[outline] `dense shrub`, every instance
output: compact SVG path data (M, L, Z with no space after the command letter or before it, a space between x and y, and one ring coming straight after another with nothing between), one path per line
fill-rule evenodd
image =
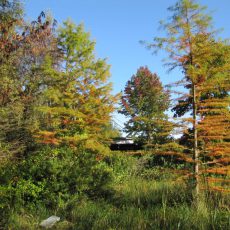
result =
M98 161L95 154L80 148L76 151L66 147L58 148L45 147L37 152L32 153L25 159L12 167L13 163L10 163L0 169L0 180L1 188L0 209L7 215L6 210L15 209L22 207L27 207L32 209L38 205L42 205L47 208L52 209L63 206L67 200L74 196L85 194L91 197L94 196L104 196L109 190L109 185L112 179L112 172L105 162Z
M115 179L115 183L119 183L131 176L136 175L137 169L137 159L131 156L129 156L123 152L117 151L112 151L112 153L104 158L104 162L110 166L113 170L113 172Z

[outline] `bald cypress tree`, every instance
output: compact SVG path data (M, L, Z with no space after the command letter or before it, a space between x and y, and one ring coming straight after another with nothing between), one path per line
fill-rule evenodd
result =
M216 72L221 73L222 71L214 61L213 57L216 55L215 49L212 41L215 41L215 31L211 29L211 16L205 12L206 8L199 5L193 0L180 0L173 6L168 8L172 14L167 21L162 21L161 24L166 33L166 37L158 37L154 38L154 42L149 45L150 48L154 48L155 50L164 49L169 54L167 64L169 66L169 70L179 67L181 69L184 76L180 81L174 83L174 86L183 85L186 91L185 95L178 100L178 104L174 107L175 115L180 117L189 112L191 113L191 118L187 118L184 120L191 122L192 126L192 148L189 150L192 152L194 164L194 174L196 193L198 196L200 189L200 170L201 162L199 145L198 128L202 117L201 106L202 97L206 97L208 93L201 93L201 88L204 89L208 81L214 86L214 78L211 72L213 64ZM225 74L229 72L227 65L224 66ZM211 64L211 60L214 62Z
M203 165L202 172L205 176L206 185L205 189L223 191L223 192L228 191L229 182L228 178L230 171L229 165L230 161L230 113L229 109L230 101L229 95L230 85L230 46L224 42L208 41L213 45L209 55L205 55L203 61L208 62L206 73L206 80L198 88L198 92L200 99L198 103L198 111L200 118L198 125L198 140L200 144L201 161Z
M67 143L74 146L79 139L92 138L98 139L105 126L109 124L111 113L114 109L114 103L116 99L111 93L112 86L108 81L110 75L109 70L109 66L104 59L97 59L94 53L95 47L95 42L90 40L90 34L84 31L83 25L76 25L69 21L65 21L64 26L59 29L58 36L59 43L58 44L59 48L62 53L62 58L57 67L49 57L44 63L43 68L44 74L49 81L44 92L43 105L39 107L45 118L45 125L41 126L40 131L37 136L41 142L54 144Z

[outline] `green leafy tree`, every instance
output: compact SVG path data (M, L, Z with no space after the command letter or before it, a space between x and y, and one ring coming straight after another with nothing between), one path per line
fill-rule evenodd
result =
M24 147L24 145L18 136L20 130L21 120L21 116L23 108L22 104L19 99L20 98L19 93L18 86L20 83L17 77L18 56L18 52L20 40L20 35L15 31L21 27L22 17L23 12L21 6L18 1L6 1L1 0L0 3L0 71L0 139L0 161L2 162L12 155L16 153L21 152Z
M0 114L1 118L0 125L1 129L0 134L0 152L4 159L12 155L15 157L21 157L25 150L33 145L33 133L38 126L38 120L35 108L38 103L40 94L41 94L44 80L39 69L43 59L53 48L54 41L51 21L42 12L37 20L27 24L22 17L23 11L19 1L1 1L0 4L1 9L0 14L1 21L0 26L0 44L1 48L0 57L0 72L1 76L0 83Z
M166 116L164 112L168 109L169 105L169 95L167 91L165 91L157 75L152 73L147 67L140 67L137 71L126 84L124 92L122 96L121 103L122 109L119 111L130 119L125 123L125 130L129 135L133 135L138 137L138 139L145 143L152 144L162 144L167 138L171 130L172 129L168 129L170 126Z

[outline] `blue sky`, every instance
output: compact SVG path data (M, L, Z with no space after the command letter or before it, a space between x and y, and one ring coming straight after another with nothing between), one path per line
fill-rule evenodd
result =
M86 31L91 32L91 38L96 41L96 51L97 57L103 58L107 58L107 63L111 65L111 78L114 88L113 92L118 93L123 89L127 81L136 71L141 66L148 66L152 72L156 72L160 77L164 85L179 78L180 72L176 71L168 74L161 61L163 57L161 55L155 56L138 42L141 40L151 41L153 37L159 35L159 21L168 17L167 7L174 4L176 0L85 0L24 0L26 16L30 19L36 18L41 11L51 11L53 16L61 26L62 21L71 18L77 24L84 23ZM212 12L213 19L215 28L222 28L225 30L219 35L224 38L230 37L230 0L198 0L199 4L208 6L208 12ZM116 116L116 118L122 120L122 116Z

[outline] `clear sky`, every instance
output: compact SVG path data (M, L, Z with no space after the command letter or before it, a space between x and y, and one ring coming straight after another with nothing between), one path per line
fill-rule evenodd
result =
M163 57L161 55L153 56L150 51L145 49L145 47L138 42L141 40L151 41L153 37L159 35L159 20L164 19L168 16L167 8L175 3L177 0L24 0L25 6L25 13L29 19L35 19L41 11L51 11L53 16L61 26L63 20L70 18L77 24L84 23L86 31L91 32L91 38L96 41L96 51L97 57L103 58L107 58L107 63L111 65L111 78L114 88L113 92L117 93L124 89L125 84L129 78L133 75L140 66L148 66L151 71L157 73L160 77L164 85L177 79L180 74L178 71L168 74L161 61ZM197 0L200 4L208 6L208 12L212 12L213 20L215 28L222 28L225 30L219 35L224 38L230 38L230 0ZM121 120L123 117L115 117Z

